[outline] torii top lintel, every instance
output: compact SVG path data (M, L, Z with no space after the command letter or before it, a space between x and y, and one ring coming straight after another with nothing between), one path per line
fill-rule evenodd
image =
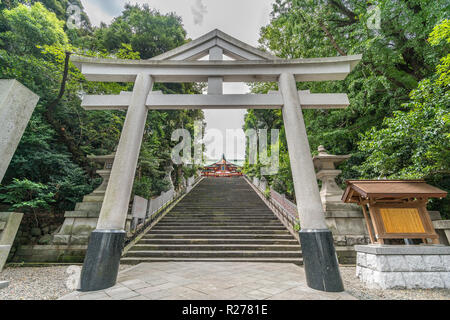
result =
M121 82L133 82L137 74L142 73L151 75L155 82L206 82L211 77L220 77L226 82L254 82L277 81L280 74L286 72L294 74L296 81L312 81L343 80L351 71L361 59L361 55L340 56L334 57L302 59L282 59L253 47L219 30L215 29L201 37L160 55L147 60L106 59L72 56L71 60L90 81ZM213 48L236 60L229 61L219 60L196 60L208 55Z

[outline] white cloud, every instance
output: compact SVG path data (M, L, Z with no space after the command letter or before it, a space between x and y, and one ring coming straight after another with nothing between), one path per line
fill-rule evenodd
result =
M92 25L99 26L101 22L108 24L111 22L114 17L119 15L120 11L115 15L110 11L105 9L105 2L101 2L86 0L81 0L84 10L87 14Z
M204 15L208 13L206 5L203 4L202 0L195 0L195 4L191 6L191 10L193 17L194 25L202 25L204 19Z

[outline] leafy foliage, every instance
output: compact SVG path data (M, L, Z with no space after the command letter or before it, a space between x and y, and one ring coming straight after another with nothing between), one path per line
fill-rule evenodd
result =
M448 33L448 26L440 25L450 8L448 1L419 0L403 1L380 0L373 3L380 9L381 15L380 29L369 28L367 22L371 19L370 4L356 0L276 0L273 6L270 24L262 28L260 35L261 47L283 58L305 58L357 54L363 54L362 60L344 81L297 83L298 89L314 92L347 92L351 105L343 110L303 110L311 151L315 153L319 145L323 145L332 154L352 154L352 158L340 165L340 182L346 179L389 177L403 178L416 177L425 177L434 184L449 191L448 158L448 85L439 84L447 71L449 60L444 58L438 67L438 79L433 75L441 57L448 53L448 44L443 44L439 35ZM271 128L281 128L280 170L277 175L267 177L277 191L286 193L294 199L291 173L281 113L273 110L252 110L247 113L244 128L257 128L259 122ZM277 89L277 83L252 84L252 92L263 93ZM449 208L441 202L434 202L433 208L440 210L442 214L449 214ZM246 172L253 174L259 172L257 166L246 166Z
M39 199L45 199L46 205L42 202L32 204L36 209L69 210L100 183L100 178L94 173L99 167L85 156L92 154L101 155L113 152L118 143L126 112L122 111L86 111L80 107L82 94L118 94L122 91L132 91L132 83L109 83L88 82L73 64L69 62L67 78L63 81L64 66L68 51L94 57L133 59L147 58L185 43L185 33L180 18L172 14L163 15L145 6L127 6L122 14L113 23L96 28L91 27L86 15L83 11L81 29L68 29L65 23L68 17L67 6L72 3L82 7L78 0L64 1L47 0L43 1L10 1L0 3L0 78L15 78L38 95L40 99L2 182L4 186L0 190L2 202L11 204L13 208L32 208L20 205L26 201L15 192L21 188L39 186ZM175 143L170 140L172 130L183 127L193 131L193 120L204 118L201 109L180 111L149 111L136 174L134 192L145 197L156 195L168 187L164 179L170 161L170 150ZM157 84L154 89L169 93L198 93L201 88L190 84ZM173 172L173 181L180 181L178 176L184 172L181 166ZM59 98L62 81L65 85L63 95ZM109 44L109 36L116 39ZM129 22L133 27L124 29Z
M53 198L53 193L48 191L48 186L41 183L36 183L26 179L20 180L15 178L12 183L2 189L7 192L0 194L0 199L4 202L12 205L10 210L25 210L26 212L33 211L36 221L36 225L39 225L36 213L36 209L46 209L50 208L50 204L55 201Z
M411 101L403 105L404 111L395 111L393 117L385 118L381 129L373 128L366 132L362 137L359 148L366 156L364 162L355 169L360 172L363 177L412 178L424 178L437 185L448 190L450 185L450 93L448 89L450 82L450 67L448 63L450 55L449 53L436 68L436 74L421 81L416 89L410 93ZM450 20L445 20L434 28L429 40L433 46L437 46L444 42L448 45L450 41ZM433 200L432 206L437 209L441 209L446 216L450 218L450 200L439 201Z

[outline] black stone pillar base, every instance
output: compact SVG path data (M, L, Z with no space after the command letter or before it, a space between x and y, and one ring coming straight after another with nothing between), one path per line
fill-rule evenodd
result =
M122 252L122 247L126 232L123 230L96 230L91 233L85 258L81 274L80 285L79 291L91 291L105 289L115 285L119 268L120 259Z
M339 270L338 263L331 231L327 229L307 229L299 231L300 240L305 271L306 275L307 285L311 288L318 290L329 292L340 292L344 291L343 285Z

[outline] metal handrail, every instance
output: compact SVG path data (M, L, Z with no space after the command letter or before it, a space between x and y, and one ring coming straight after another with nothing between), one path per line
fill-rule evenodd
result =
M165 210L164 209L168 207L173 203L177 202L183 196L188 193L188 189L189 188L185 187L176 193L175 197L165 203L148 217L145 219L144 223L140 224L138 228L135 229L133 234L125 238L122 249L124 248L144 232L154 221L158 219ZM194 182L192 186L193 188L197 184L202 177L200 175ZM189 191L193 190L191 188Z
M255 185L253 183L245 174L244 177L252 186L254 186L257 192L264 197L264 198L269 205L270 208L277 211L279 213L287 220L295 231L296 225L299 225L299 219L291 214L291 213L287 211L276 201L271 198L267 198L263 192Z

